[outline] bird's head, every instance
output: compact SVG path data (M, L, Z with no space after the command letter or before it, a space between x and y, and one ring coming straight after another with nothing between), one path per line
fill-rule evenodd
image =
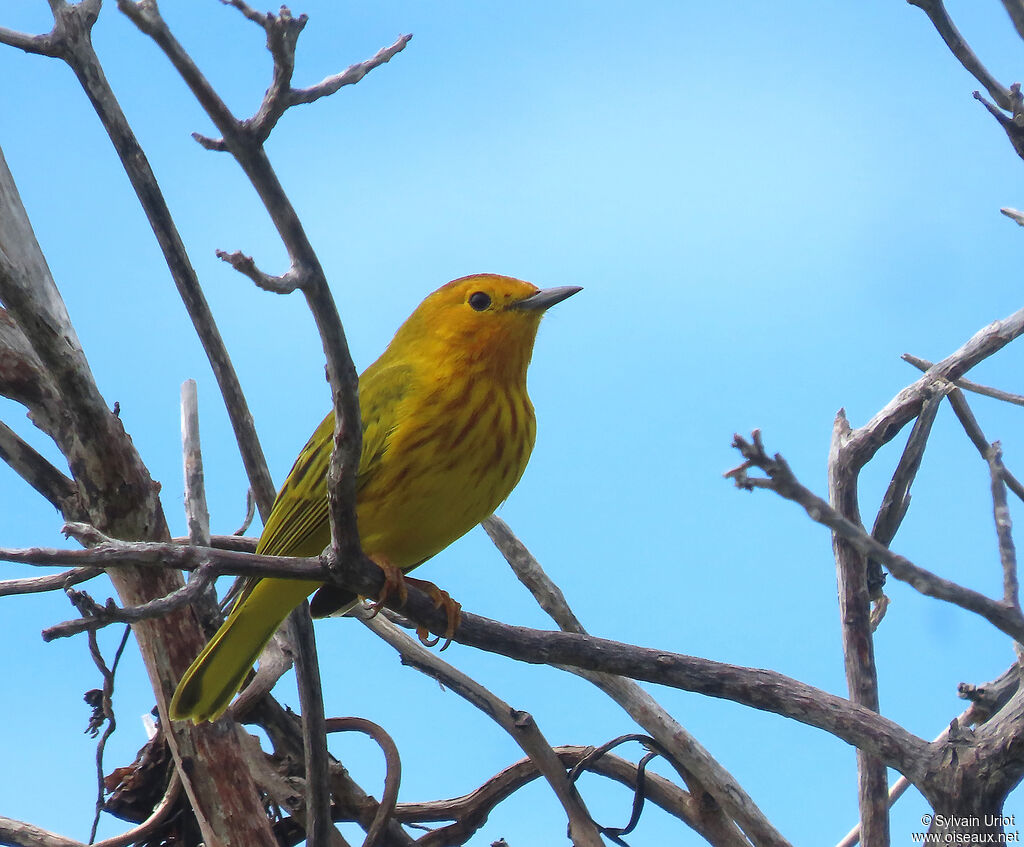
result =
M454 360L486 369L524 375L531 356L536 333L542 316L547 309L581 290L577 285L542 289L530 283L510 277L492 274L476 274L449 282L426 297L395 335L388 351L403 350L407 356L415 350L435 360Z

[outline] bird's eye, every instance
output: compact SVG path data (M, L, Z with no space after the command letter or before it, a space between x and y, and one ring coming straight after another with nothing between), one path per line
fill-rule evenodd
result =
M482 291L475 291L468 299L469 304L475 311L484 311L490 306L492 301L490 296L486 293Z

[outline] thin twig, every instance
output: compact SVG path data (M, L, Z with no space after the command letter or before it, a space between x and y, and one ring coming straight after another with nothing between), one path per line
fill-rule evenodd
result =
M828 527L848 541L863 555L876 558L886 566L894 577L907 583L921 593L950 603L980 615L1001 631L1017 640L1024 639L1024 616L1018 611L977 592L942 578L916 565L882 545L861 527L846 519L828 504L799 483L783 458L778 454L770 458L760 449L737 436L734 442L746 459L744 464L727 473L742 489L766 488L802 506L813 520ZM751 477L746 473L750 466L759 467L769 475L768 479Z
M0 596L6 596L59 590L63 591L70 587L92 579L102 574L102 570L95 568L84 567L73 569L60 573L45 576L16 579L0 580Z
M894 538L909 508L911 498L910 490L921 464L924 452L942 397L941 393L937 392L926 400L909 436L875 519L871 535L888 547ZM881 601L884 576L880 565L875 559L868 559L867 564L867 590L872 601ZM869 618L872 633L884 614L884 602L877 617L872 613Z
M977 384L964 379L955 380L956 387L946 395L949 402L966 433L984 459L989 447L989 443L969 406L963 391L967 390L1019 405L1024 405L1024 397ZM1003 478L1007 485L1020 499L1024 501L1024 485L1007 469L1002 466ZM929 361L905 353L902 358L913 366L926 371L933 366Z
M363 847L376 847L386 832L388 823L395 811L401 780L401 760L397 746L391 736L380 726L364 718L352 717L326 719L325 728L328 733L357 731L367 735L377 743L385 757L385 781L381 799L367 832Z
M952 381L958 388L1020 406L1024 406L1024 396L976 383L966 379L961 378ZM905 352L900 358L922 371L926 371L935 366L932 362Z
M421 822L455 820L453 824L434 830L420 839L416 844L426 847L466 843L493 809L513 794L540 776L533 761L527 758L514 763L493 776L472 792L457 798L421 803L401 803L396 807L395 817L408 825ZM670 781L656 774L647 773L644 788L646 798L688 825L698 811L701 800L693 797ZM587 762L588 771L614 780L635 791L638 783L638 768L636 764L614 755L608 754ZM590 756L595 748L566 745L554 748L564 770L571 769Z
M354 64L342 72L326 78L316 85L302 89L292 89L289 93L289 106L309 103L338 91L341 87L357 83L372 70L387 62L404 49L412 38L411 34L400 35L392 45L382 48L370 59Z
M1024 226L1024 213L1016 209L1009 207L1003 207L999 209L1001 213L1015 222L1020 226Z
M116 729L116 719L112 702L116 671L131 632L130 627L125 627L123 635L115 654L112 664L108 667L101 653L95 632L90 632L88 638L90 654L103 679L101 702L102 714L106 721L106 726L98 742L95 757L98 788L94 817L91 828L89 842L94 842L104 805L105 791L104 769L103 760L106 743Z
M1009 92L1011 106L1005 107L1012 112L1012 117L1004 114L1000 107L990 102L978 91L973 91L973 97L981 103L1002 128L1015 151L1019 157L1024 158L1024 124L1022 120L1024 116L1024 99L1022 95L1020 83L1013 83L1010 87Z
M201 568L194 571L184 586L163 597L132 607L117 607L112 599L100 607L87 594L68 588L67 592L71 599L89 612L87 616L67 621L48 627L42 631L43 640L48 642L60 638L69 637L82 632L92 633L113 623L133 623L143 620L165 617L169 612L195 603L213 583L215 576L211 569Z
M244 536L251 525L255 516L255 500L251 487L246 494L246 513L243 522L237 530L231 535L236 536Z

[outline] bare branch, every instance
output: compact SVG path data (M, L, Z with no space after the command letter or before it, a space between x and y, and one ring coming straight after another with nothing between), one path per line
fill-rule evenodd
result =
M261 289L280 294L287 294L291 293L301 286L303 281L294 267L281 276L272 276L260 270L256 265L252 257L244 254L240 251L227 252L222 250L216 250L216 256L231 265L235 270L249 278Z
M178 290L208 357L225 401L247 473L264 515L268 514L275 492L245 398L208 304L199 285L198 279L147 158L122 111L93 50L89 33L100 8L99 0L73 5L63 5L55 14L55 29L47 36L55 45L54 50L46 54L60 57L71 67L86 92L106 130L152 227Z
M863 467L883 445L889 442L903 426L918 415L924 402L936 389L945 390L943 383L949 381L956 383L968 370L995 353L1024 333L1024 308L1005 318L994 322L980 330L954 353L931 367L921 378L901 391L864 426L849 431L840 446L844 461L852 461L855 467Z
M986 452L986 457L990 470L993 510L1003 574L1004 597L1002 602L1007 606L1020 610L1019 587L1016 552L1012 534L1012 523L1007 502L1005 486L1003 480L1002 454L999 442L994 442Z
M574 844L600 846L602 842L590 815L574 786L568 781L563 767L530 714L516 709L427 649L390 623L376 616L361 616L363 623L399 652L404 663L435 679L479 709L505 730L530 758L548 781L569 817L570 837Z
M1010 110L1012 106L1009 91L996 80L984 66L963 38L950 17L942 0L908 0L910 4L921 8L929 18L937 31L954 55L961 63L989 93L1003 109Z
M900 772L913 771L924 753L923 742L894 723L844 699L772 671L747 668L573 633L545 632L503 624L465 612L455 634L455 641L526 662L565 665L648 681L731 700L766 711L770 711L822 729L857 747L867 748ZM277 576L331 582L362 596L377 596L384 582L384 573L368 558L351 559L326 570L319 557L305 558L259 556L223 550L141 542L110 542L88 550L0 549L0 560L39 564L102 564L105 568L127 563L189 570L207 563L212 573L254 576ZM449 626L446 613L435 606L432 597L410 584L404 614L436 635L443 635ZM889 568L897 558L861 529L869 544L869 553L877 553Z
M385 786L376 812L367 832L363 847L375 847L385 835L387 825L396 807L401 777L401 763L398 749L392 738L382 727L364 718L352 717L327 719L324 726L328 733L357 731L367 735L377 743L385 757Z
M51 575L18 579L0 580L0 596L6 596L59 590L63 591L72 586L99 576L104 572L97 568L82 567Z
M979 384L966 379L958 379L953 382L958 388L1020 406L1024 406L1024 396ZM910 354L903 354L901 358L924 372L933 367L933 363Z
M1024 40L1024 4L1019 0L1002 0L1004 6L1020 37Z
M307 819L306 840L310 847L326 847L330 844L333 827L331 820L331 798L324 708L320 675L313 626L308 603L304 601L290 616L291 628L296 649L295 660L299 696L302 715L304 757L306 772L306 813Z
M52 57L63 57L67 50L67 30L77 28L87 31L93 26L99 14L102 0L82 0L70 7L64 3L56 4L50 3L55 22L53 30L49 33L38 35L31 35L0 27L0 42L24 50L25 52Z
M382 48L370 59L352 65L341 73L328 77L316 85L303 89L292 89L289 94L289 105L296 105L308 103L337 92L341 87L358 83L370 71L387 62L404 49L412 38L411 34L400 36L392 45Z
M76 483L55 467L4 423L0 420L0 457L20 476L65 516L76 516L80 519L84 517L84 508L79 497Z
M909 584L921 593L974 612L989 621L995 627L1019 641L1024 639L1024 619L1019 612L970 589L944 579L916 565L882 545L862 528L845 518L827 503L800 484L780 455L771 458L736 435L735 445L742 452L746 460L744 464L727 473L741 489L766 488L801 505L813 520L828 527L848 541L862 554L880 560L894 577ZM753 465L768 473L769 479L749 477L746 472Z
M1024 397L977 384L961 378L954 383L959 386L948 393L947 397L953 410L968 436L984 459L988 456L989 443L968 404L962 389L989 396L1019 405L1024 405ZM1001 466L1003 479L1006 484L1020 499L1024 500L1024 486L1005 466ZM903 359L921 370L927 370L933 365L929 362L909 354L903 354Z
M1020 83L1013 83L1009 90L1011 105L1003 108L1012 109L1012 117L1005 115L997 106L990 102L978 91L973 92L973 97L981 103L1003 129L1018 156L1024 158L1024 98L1022 98Z
M1001 213L1008 217L1019 225L1024 227L1024 214L1018 210L1008 207L1004 207L1000 209Z
M234 134L247 136L249 145L263 145L284 113L291 107L312 102L335 93L342 87L357 83L372 70L387 62L405 48L412 36L403 34L391 45L381 49L370 59L357 63L309 88L297 89L290 86L294 71L297 40L308 19L306 15L292 17L288 8L282 6L279 14L257 12L241 0L221 0L240 11L249 20L260 26L266 33L267 47L273 58L273 74L272 81L257 112L253 117L238 123ZM224 134L223 139L213 139L196 135L196 140L209 150L232 150L230 134L219 127Z
M987 707L972 703L970 707L963 712L933 740L932 744L941 744L950 737L950 725L967 726L987 720L991 713ZM890 809L912 784L905 776L901 776L890 788L887 800ZM985 688L997 688L999 692L998 698L1004 703L1010 696L1005 690L1014 681L1010 678L1016 676L1015 668L1010 670L1014 673L1006 673L998 680ZM857 824L838 843L835 847L855 847L860 841L861 825Z
M355 479L360 457L361 431L357 392L358 378L349 351L346 337L322 267L297 214L267 157L261 140L234 117L167 26L154 3L118 0L118 7L163 50L223 136L226 144L258 193L288 252L291 273L305 295L323 343L335 417L334 448L328 472L328 483L332 544L338 561L360 558L362 554L355 517ZM268 45L273 52L277 44L281 50L294 49L295 22L283 12L268 27ZM288 67L277 68L278 57L275 53L275 72L290 78ZM275 41L269 38L269 28L275 32Z
M910 504L910 489L919 469L927 441L942 398L942 393L936 393L926 400L912 430L891 481L884 496L871 533L876 539L887 546L892 542Z
M31 824L0 816L0 843L12 845L19 847L87 847L82 842L64 837Z
M197 546L210 546L209 512L206 499L203 464L200 443L197 386L195 380L188 379L181 386L181 419L183 449L185 492L185 508L190 541Z
M95 805L95 812L89 839L90 844L94 842L104 804L105 790L103 758L107 741L116 729L116 718L112 703L116 671L131 632L130 627L126 627L113 661L109 668L102 655L94 632L89 632L88 643L91 656L103 679L102 691L90 726L94 737L100 724L105 722L106 726L98 742L95 756L97 785L97 797Z
M131 623L166 616L169 612L193 604L212 584L215 575L208 569L200 568L195 570L187 583L170 594L133 607L118 608L111 598L104 606L97 605L87 594L68 588L67 592L73 603L87 613L86 617L64 622L44 629L42 633L43 640L48 642L60 638L67 637L83 632L93 632L114 623Z
M566 669L592 682L614 700L663 747L666 756L696 794L707 792L757 847L788 844L738 782L689 732L669 715L651 695L631 680L567 667ZM483 527L522 583L526 586L541 607L564 631L585 634L585 630L569 606L561 590L550 578L532 554L504 521L494 515L483 522ZM690 823L701 832L711 823L712 810L702 807L699 819Z

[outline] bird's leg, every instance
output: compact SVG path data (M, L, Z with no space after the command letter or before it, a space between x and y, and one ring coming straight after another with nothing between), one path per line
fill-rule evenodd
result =
M370 604L371 618L377 615L392 595L397 595L399 607L404 607L408 597L408 593L403 572L385 559L371 556L370 558L381 568L385 577L384 583L375 600Z
M432 598L434 606L445 611L447 624L444 636L431 636L426 627L418 626L416 631L421 643L429 647L435 646L444 638L442 651L448 647L461 620L461 605L451 598L450 594L431 582L406 576L403 571L381 557L369 557L381 568L385 576L385 581L375 600L370 605L371 617L376 616L392 596L397 596L399 609L404 607L407 601L408 593L407 585L411 583Z
M447 626L443 637L445 641L440 651L444 651L451 643L456 629L461 621L461 605L451 598L450 594L429 581L404 576L405 582L413 584L430 596L435 606L445 611L447 619ZM423 644L430 647L434 646L441 640L441 636L431 636L425 627L419 626L417 630L417 635Z

